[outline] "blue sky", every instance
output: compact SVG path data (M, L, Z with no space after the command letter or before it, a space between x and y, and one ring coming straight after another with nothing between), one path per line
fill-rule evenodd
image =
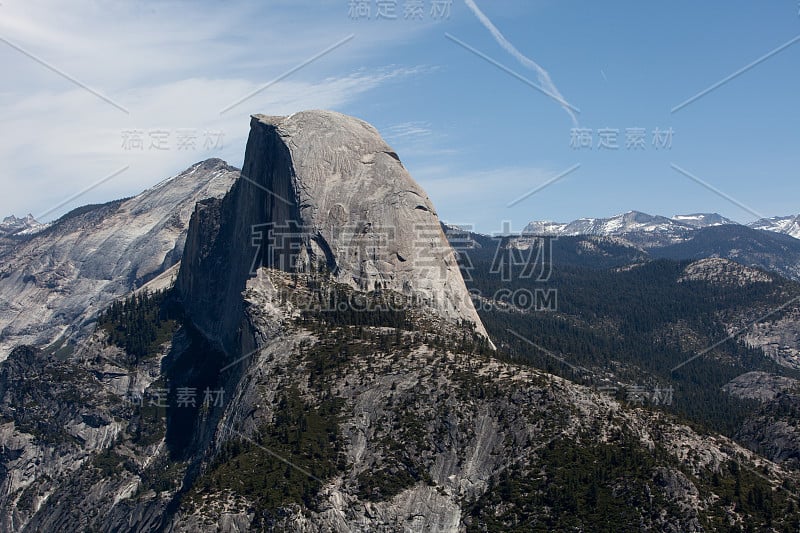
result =
M519 229L533 219L568 220L583 216L608 216L633 209L664 215L714 211L744 223L763 215L796 214L800 155L800 42L792 44L676 112L671 109L800 35L800 8L796 1L748 2L592 3L569 1L453 0L448 19L431 15L433 0L424 0L422 20L405 19L406 0L395 1L397 18L376 20L378 4L372 0L370 18L352 16L348 0L238 2L230 0L154 2L3 0L0 9L0 57L6 74L0 82L0 175L5 193L0 198L0 214L45 214L49 220L79 205L132 195L207 157L216 156L241 166L250 113L283 114L310 108L330 108L363 118L377 127L431 197L444 221L472 225L486 233L500 230L503 219ZM445 37L449 34L579 109L576 125L562 104ZM223 114L219 111L292 69L293 73ZM509 204L578 164L572 173L508 208ZM507 40L503 47L468 3L472 3ZM655 130L673 131L670 147L652 145ZM352 34L353 38L302 68L297 66ZM510 51L510 46L548 72L551 87L536 69ZM578 126L593 147L570 146ZM602 131L615 138L618 148L598 148ZM644 133L644 145L626 149L626 137ZM150 149L152 139L167 137L164 150ZM142 138L143 150L131 148L131 135ZM88 187L92 190L54 210L56 206ZM693 175L694 180L675 170L672 164ZM716 193L698 183L699 179L720 191Z

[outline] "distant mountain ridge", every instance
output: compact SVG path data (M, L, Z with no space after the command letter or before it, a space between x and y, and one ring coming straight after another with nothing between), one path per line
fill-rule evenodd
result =
M720 257L732 260L746 266L756 267L775 272L789 279L800 280L800 240L783 233L752 229L739 224L704 228L693 233L690 240L648 250L651 257L678 260L690 259L695 260Z
M555 235L618 235L633 231L688 230L723 224L735 224L737 223L716 213L707 213L684 215L677 215L670 218L659 215L652 215L635 210L605 218L580 218L567 223L548 221L531 221L522 232L527 233L534 233L542 231Z
M0 224L0 236L4 236L20 234L28 234L37 232L44 228L46 224L42 224L37 221L31 213L21 219L13 215L4 218Z
M765 218L749 224L750 228L769 231L786 234L798 239L800 239L800 215L794 215L790 216Z
M93 329L91 317L111 302L159 276L180 261L190 219L197 201L224 196L238 176L238 170L219 159L210 159L196 164L179 174L132 198L77 208L37 231L28 233L21 229L0 239L0 361L4 360L16 344L46 345L67 332L74 338ZM7 223L20 225L20 219L8 217ZM21 219L31 227L30 219Z
M726 225L743 225L716 213L698 213L668 217L635 211L625 213L606 218L580 218L570 222L532 221L523 230L524 234L563 236L594 235L623 237L638 245L646 247L657 247L686 241L698 230L710 227ZM746 225L749 228L785 234L800 240L800 215L774 217L761 219Z
M588 266L592 268L615 268L655 259L690 260L694 261L710 258L721 258L734 261L744 266L771 271L791 280L800 281L800 240L786 233L756 229L736 223L720 223L727 219L712 215L683 215L680 221L633 212L625 216L599 220L581 219L583 225L573 224L571 230L554 228L555 223L530 223L520 235L502 238L472 233L445 224L444 228L454 247L463 256L476 256L482 253L492 254L506 240L510 246L526 249L541 236L557 236L552 245L554 264ZM697 225L694 229L687 226L690 222Z

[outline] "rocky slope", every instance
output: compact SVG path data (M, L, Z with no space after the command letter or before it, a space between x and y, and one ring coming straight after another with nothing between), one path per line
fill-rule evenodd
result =
M763 402L773 400L782 393L796 389L800 386L800 381L791 378L755 371L746 373L736 377L723 387L726 392L735 396L742 398L759 400Z
M16 344L46 345L65 335L73 342L91 330L91 317L113 300L140 286L180 261L191 215L198 200L224 196L238 176L238 171L219 160L209 160L198 164L133 198L75 210L36 234L17 238L6 248L0 249L0 360L4 359Z
M800 417L800 381L793 379L762 372L750 372L737 377L723 388L730 394L738 397L758 400L759 404L752 412L736 435L739 441L774 461L779 462L787 467L796 469L800 468L800 428L797 422Z
M743 287L755 283L769 283L773 282L773 276L761 270L754 269L726 259L718 258L708 258L693 262L684 269L684 275L678 278L677 282L694 281L701 281L720 286Z
M118 348L106 345L102 330L66 360L24 349L16 350L0 375L4 482L0 506L5 530L196 531L449 531L591 529L598 519L621 530L706 531L746 524L788 530L796 517L789 509L796 481L790 473L725 438L701 434L662 413L622 402L599 392L535 370L497 361L466 337L448 344L460 328L419 308L425 319L400 327L334 325L320 313L306 315L317 291L346 286L311 275L297 276L263 267L246 285L247 317L259 340L257 351L234 367L221 366L224 355L194 344L201 341L184 328L150 360L132 364ZM176 405L174 394L163 410L147 404L167 384L224 389L224 402L204 402L198 410ZM769 518L758 508L745 505L757 495L769 498ZM9 386L19 374L32 377L24 389ZM285 302L281 295L289 288L300 306ZM59 387L52 389L53 376L62 376ZM142 406L129 399L143 393Z

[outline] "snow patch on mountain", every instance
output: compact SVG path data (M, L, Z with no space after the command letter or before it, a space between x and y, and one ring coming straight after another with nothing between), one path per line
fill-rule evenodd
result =
M793 216L774 217L761 219L748 225L753 229L770 231L778 233L786 234L795 238L800 239L800 215L791 215Z
M21 235L26 235L33 234L43 229L47 226L37 221L31 213L21 219L13 215L4 218L0 224L0 236Z
M547 221L533 221L526 226L522 233L541 235L573 236L580 235L601 235L605 236L620 235L633 232L664 233L673 233L684 232L694 229L725 224L736 223L716 213L704 214L677 215L671 218L634 211L631 211L608 218L581 218L567 223Z
M718 214L704 214L678 215L672 218L635 211L631 211L608 218L582 218L566 223L547 221L535 221L528 224L522 234L560 236L571 236L586 235L623 237L636 245L647 248L685 242L696 229L716 225L734 223Z
M698 213L700 214L678 215L673 216L671 220L698 228L698 229L706 227L730 224L736 224L736 222L726 218L716 213Z
M574 236L581 235L626 236L632 233L640 234L640 238L631 240L646 247L660 246L682 242L688 239L693 231L714 226L737 225L739 223L715 213L701 213L677 215L670 218L633 211L606 218L581 218L568 222L542 221L532 221L524 229L522 233L545 236ZM800 215L768 217L748 224L749 228L785 234L800 240Z

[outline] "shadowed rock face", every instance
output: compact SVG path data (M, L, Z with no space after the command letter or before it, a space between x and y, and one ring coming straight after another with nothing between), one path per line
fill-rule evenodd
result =
M178 285L190 315L198 327L228 351L241 349L242 294L246 281L260 265L288 271L305 271L324 268L333 273L337 281L363 291L390 289L418 299L449 320L471 322L485 336L484 329L470 299L453 251L442 232L434 206L375 128L358 119L329 111L307 111L284 117L253 115L241 179L221 202L211 201L199 205L192 221Z

